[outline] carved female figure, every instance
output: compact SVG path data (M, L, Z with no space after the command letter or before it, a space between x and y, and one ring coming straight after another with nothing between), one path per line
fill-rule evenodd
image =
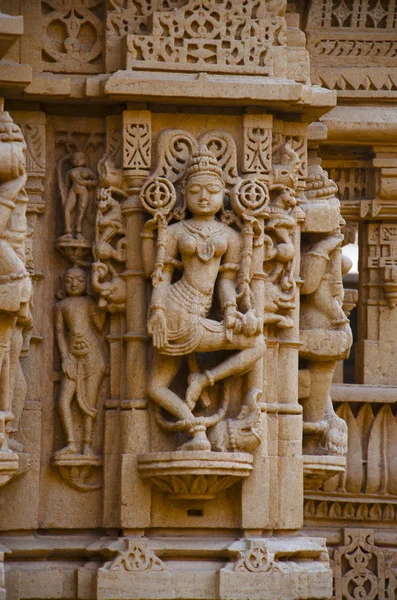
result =
M87 210L90 198L90 191L95 187L97 180L95 173L86 166L87 160L86 155L82 152L75 152L70 159L72 167L63 179L62 168L65 158L61 160L58 167L58 175L63 207L65 232L61 239L73 239L75 233L76 239L85 240L82 232L84 217Z
M149 311L148 328L155 350L148 386L149 397L179 420L184 421L192 438L180 448L186 450L211 450L202 421L194 416L193 411L198 400L207 386L230 376L247 372L265 352L265 341L261 331L263 325L252 309L243 314L238 309L237 278L239 272L242 247L241 234L216 218L223 205L224 187L222 172L215 158L203 144L189 162L186 174L185 197L186 207L191 216L168 227L164 244L158 242L156 258L152 241L152 230L161 226L162 215L147 222L143 234L144 265L147 274L151 274L153 263L156 267L152 277L154 288ZM221 350L236 350L237 352L213 368L201 373L194 368L189 376L185 401L169 388L180 366L182 357L190 355L195 352L215 352ZM213 303L216 283L223 317L222 323L211 319L208 315ZM182 267L183 271L182 277L173 283L174 269Z

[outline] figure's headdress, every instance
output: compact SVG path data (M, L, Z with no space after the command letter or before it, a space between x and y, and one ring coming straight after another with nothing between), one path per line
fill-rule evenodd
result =
M313 165L308 167L308 176L306 180L305 196L310 200L323 200L334 198L338 192L338 188L334 181L330 179L327 172L319 165Z
M193 154L186 171L186 180L197 174L201 174L216 175L223 183L222 170L219 166L217 160L211 151L203 144L201 144L196 152Z
M0 112L0 142L16 142L21 143L25 145L24 139L21 130L19 126L13 122L8 112Z

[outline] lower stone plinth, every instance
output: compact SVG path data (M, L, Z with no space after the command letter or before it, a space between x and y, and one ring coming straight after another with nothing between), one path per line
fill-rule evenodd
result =
M107 549L111 552L117 552L116 557L97 570L96 577L96 599L101 600L140 600L177 598L181 600L199 598L210 600L285 600L326 599L332 596L332 575L328 562L328 556L324 540L315 538L284 537L280 538L265 538L245 539L234 541L210 541L203 539L162 540L158 539L147 540L142 538L119 540Z

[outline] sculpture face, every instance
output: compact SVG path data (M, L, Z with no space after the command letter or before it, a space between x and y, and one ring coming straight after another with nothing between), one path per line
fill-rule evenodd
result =
M98 210L102 213L106 212L107 209L111 208L112 200L111 194L110 194L109 190L102 189L98 192L97 197L97 206Z
M80 152L76 152L73 156L72 159L72 163L73 167L76 167L85 166L86 162L86 157L84 153Z
M221 181L217 176L206 173L200 173L189 178L187 183L185 192L187 208L193 215L200 216L214 216L221 208L223 203L224 187Z
M80 269L70 269L66 274L64 278L64 282L66 293L70 296L79 296L83 294L86 290L86 276L84 272Z

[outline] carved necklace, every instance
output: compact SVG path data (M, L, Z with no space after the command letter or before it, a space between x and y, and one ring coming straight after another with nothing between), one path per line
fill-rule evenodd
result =
M207 262L213 258L215 253L215 246L214 239L218 234L222 232L223 228L221 224L216 224L215 227L204 232L201 225L193 222L184 222L183 224L186 229L197 241L197 247L196 251L197 255L202 262Z

